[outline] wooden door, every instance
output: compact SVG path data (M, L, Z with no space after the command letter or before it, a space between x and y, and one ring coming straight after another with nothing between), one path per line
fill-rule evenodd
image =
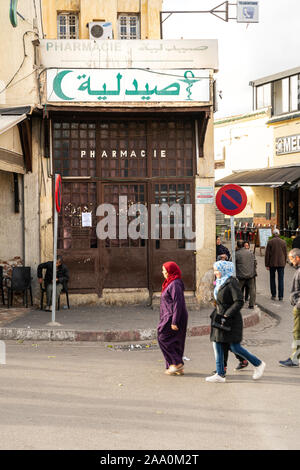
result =
M59 215L58 234L58 254L62 255L65 263L69 270L70 277L69 284L69 288L71 292L84 292L82 293L94 292L101 293L101 286L99 276L99 261L98 242L96 234L96 228L97 188L95 182L64 181L62 187L62 209ZM91 214L91 224L84 226L82 214L84 213Z
M150 270L152 291L160 291L163 278L161 272L163 264L168 261L173 261L177 263L182 271L182 275L186 290L195 290L195 240L190 240L187 231L184 226L184 205L191 204L192 210L192 221L194 218L194 205L190 203L194 200L193 185L191 181L181 182L176 181L172 182L163 182L159 181L152 184L152 201L157 205L167 204L171 206L175 204L181 208L181 214L177 220L175 215L170 212L170 217L169 222L164 221L161 212L154 222L156 228L152 227L152 233L155 233L156 239L151 239L151 246L150 259L151 266ZM178 230L178 224L182 234L181 238L175 238L181 234L176 235L176 227ZM170 238L166 230L168 222L170 225ZM190 229L194 230L194 223Z
M100 242L100 260L103 283L103 287L108 288L148 288L148 240L140 237L136 239L131 238L128 234L129 224L138 217L125 215L127 217L121 218L124 214L120 214L119 197L127 197L127 211L135 204L146 204L147 196L146 187L146 183L133 183L121 182L123 183L102 184L102 202L110 204L115 208L115 212L116 232L114 238L107 238ZM125 220L127 228L121 225ZM139 227L137 227L137 232L139 231ZM120 209L124 211L124 207Z

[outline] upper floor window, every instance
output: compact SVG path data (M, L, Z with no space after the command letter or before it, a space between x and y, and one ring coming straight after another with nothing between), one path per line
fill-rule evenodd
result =
M299 110L299 75L295 75L278 80L273 83L273 114L276 115Z
M119 39L140 39L140 28L139 15L127 14L122 14L119 14L118 21L118 25Z
M256 87L256 109L259 109L271 106L271 84L269 83L264 85Z
M276 116L282 114L300 110L300 76L298 74L287 77L262 85L256 87L256 98L255 109L258 109L272 105L272 114Z
M75 13L59 13L57 19L57 35L58 39L78 39L79 35L78 30L78 15Z

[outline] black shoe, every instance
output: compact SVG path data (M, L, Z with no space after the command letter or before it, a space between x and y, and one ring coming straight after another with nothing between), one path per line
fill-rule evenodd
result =
M271 300L275 301L277 299L275 298L277 297L273 296L272 295Z
M249 309L254 309L254 306L248 306Z
M247 360L243 360L243 361L239 363L235 369L236 371L246 368L248 365L249 364Z
M283 298L281 297L280 296L278 300L280 301L283 301Z
M288 360L283 361L279 361L279 365L283 367L299 367L299 364L295 364L291 359L291 358L286 359Z

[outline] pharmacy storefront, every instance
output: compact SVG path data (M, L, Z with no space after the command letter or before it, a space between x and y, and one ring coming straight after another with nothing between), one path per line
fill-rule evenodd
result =
M47 113L53 173L61 173L63 182L63 206L59 218L58 252L62 254L71 274L70 289L72 293L96 293L100 298L105 289L146 289L152 294L161 290L162 278L161 267L164 262L174 260L182 270L186 290L195 292L198 286L197 269L204 246L205 220L214 227L214 200L207 197L196 204L198 187L210 186L204 193L213 194L213 139L204 144L212 111L212 71L208 68L151 70L131 69L104 69L48 68L46 76ZM201 246L197 248L197 224L201 224ZM175 209L166 215L164 211L174 205ZM210 252L214 255L214 236Z

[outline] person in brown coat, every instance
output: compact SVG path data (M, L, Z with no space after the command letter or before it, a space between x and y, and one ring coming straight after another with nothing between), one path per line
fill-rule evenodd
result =
M278 229L274 229L273 232L274 237L268 241L265 252L265 264L266 268L270 271L270 281L271 299L276 301L276 286L275 275L277 270L278 276L278 297L280 301L283 300L284 292L284 270L287 260L287 249L286 242L279 237L280 233Z

